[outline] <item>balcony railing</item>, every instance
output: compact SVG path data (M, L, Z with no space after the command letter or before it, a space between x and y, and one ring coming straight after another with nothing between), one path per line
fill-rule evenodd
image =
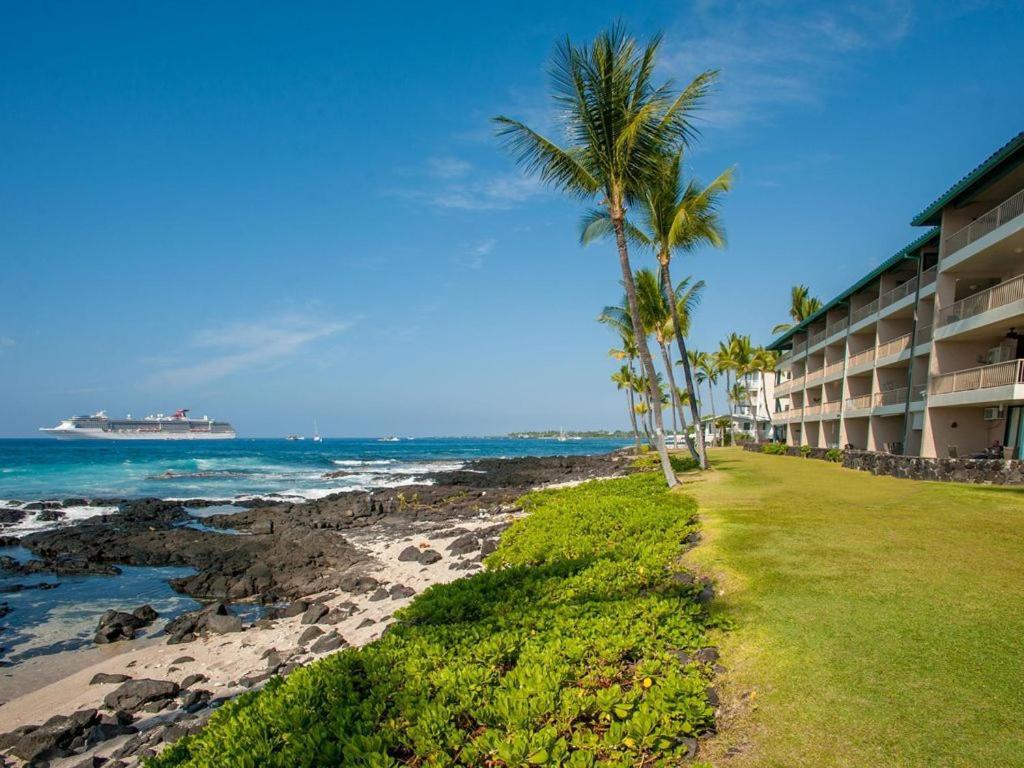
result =
M801 343L795 343L793 346L793 356L799 355L807 351L808 344L806 341Z
M837 414L841 409L842 404L839 400L834 402L826 402L821 405L821 411L822 415Z
M1013 360L954 372L933 377L930 383L929 393L935 395L1017 384L1024 384L1024 360Z
M908 390L905 386L900 388L894 389L874 394L874 404L876 407L898 405L905 404Z
M911 402L923 402L926 398L928 385L918 384L911 385Z
M853 312L851 318L851 323L856 323L870 316L879 310L879 300L876 299L868 304Z
M908 333L889 340L878 345L876 356L876 360L882 359L899 354L909 348L912 335Z
M821 410L821 405L813 405L805 407L804 412L804 417L815 416L820 414Z
M844 330L848 327L849 321L848 317L844 317L830 324L829 324L826 330L826 337L830 337Z
M820 381L824 374L824 370L820 368L816 370L808 372L805 377L805 386L809 386Z
M875 356L875 351L874 347L853 355L849 359L848 364L848 368L853 368L873 361Z
M914 344L916 346L930 342L932 338L932 333L933 327L930 323L926 325L918 326L915 332L915 339Z
M921 275L921 287L922 289L930 285L935 282L937 275L937 265L923 271Z
M845 402L847 410L857 410L871 408L873 395L869 394L857 396L858 397L847 398Z
M824 376L828 377L841 372L843 369L844 361L840 360L840 361L827 365L823 370Z
M823 341L824 341L827 335L827 330L823 328L821 330L814 333L809 336L808 342L808 346L814 346Z
M1024 188L1004 202L982 215L966 226L946 238L945 256L947 257L993 231L1003 224L1018 216L1024 214Z
M944 326L974 316L1019 300L1024 299L1024 275L1019 275L1003 282L958 301L945 308L940 308L939 326Z
M879 308L883 309L908 296L916 292L918 280L916 276L881 295L879 302Z

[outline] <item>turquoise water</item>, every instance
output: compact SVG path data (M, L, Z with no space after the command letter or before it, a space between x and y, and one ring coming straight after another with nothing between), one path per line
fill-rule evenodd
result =
M72 442L42 439L0 441L0 507L20 508L27 502L43 499L149 497L232 500L273 495L298 499L319 497L335 491L378 488L408 483L430 471L456 468L473 458L599 453L622 446L623 442L607 440L559 441L497 438L436 438L382 442L372 439L326 439L323 443L241 439L221 442ZM26 658L90 645L100 615L109 608L129 611L148 602L162 615L149 631L158 632L169 619L198 605L195 600L172 592L167 580L191 573L186 568L123 567L121 576L55 576L51 574L16 576L0 572L0 602L8 605L10 612L0 620L0 660L12 664ZM20 536L32 531L66 525L103 513L116 514L116 506L65 506L61 522L41 521L34 510L21 522L0 527L0 534ZM203 517L238 510L228 504L190 509L195 519L188 525L204 530ZM24 561L31 554L21 547L5 547L0 552ZM60 583L55 589L34 589L38 583ZM346 472L344 477L326 478L326 472Z
M322 442L260 439L202 442L121 441L101 442L40 439L0 440L0 500L62 499L69 497L141 497L226 499L267 494L312 498L340 490L398 485L430 471L457 467L465 460L484 457L602 453L626 443L601 439L566 441L500 438L416 438L384 443L374 439L326 439ZM329 479L323 475L336 470L352 473L345 477Z

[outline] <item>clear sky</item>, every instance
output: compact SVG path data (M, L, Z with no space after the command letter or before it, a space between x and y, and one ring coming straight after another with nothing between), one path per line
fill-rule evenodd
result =
M910 217L1024 126L1019 74L1024 68L1024 5L1020 2L696 2L613 3L590 1L550 3L0 3L0 436L27 435L70 414L105 408L118 415L186 407L232 421L247 436L309 431L315 417L325 435L494 434L518 429L626 426L625 407L610 381L612 335L593 320L602 306L620 297L618 262L609 245L582 249L577 242L578 204L561 200L521 176L493 140L488 118L502 112L546 128L551 119L545 67L556 38L587 39L620 15L638 36L663 31L662 74L684 82L704 68L722 68L722 81L706 112L689 170L704 180L733 165L738 177L724 209L730 247L681 261L675 271L708 281L690 344L707 349L733 329L767 343L771 326L786 319L789 287L799 275L825 300L917 236Z

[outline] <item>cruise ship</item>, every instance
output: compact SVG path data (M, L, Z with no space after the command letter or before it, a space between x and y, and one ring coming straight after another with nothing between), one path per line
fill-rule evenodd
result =
M133 419L130 414L122 419L111 419L103 410L91 415L77 416L62 420L57 426L39 429L43 433L62 439L149 440L191 440L232 439L236 437L235 429L227 422L213 420L206 416L201 419L189 418L187 409L179 409L172 415L156 414L140 419Z

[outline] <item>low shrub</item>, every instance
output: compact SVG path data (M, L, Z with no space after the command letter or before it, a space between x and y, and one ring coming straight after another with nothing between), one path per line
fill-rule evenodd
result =
M805 458L809 457L813 449L810 445L805 444L801 445L799 449L802 456Z
M785 455L787 451L787 446L783 443L768 443L761 446L761 452L772 455Z
M694 503L677 493L669 493L656 472L614 480L531 494L522 501L531 513L511 526L479 575L429 589L396 615L397 621L377 643L344 651L270 682L263 690L243 695L215 713L202 733L183 739L147 763L152 768L254 766L430 766L675 766L693 749L693 739L713 727L713 709L708 701L709 668L689 659L704 643L708 620L694 597L697 587L674 577L671 567L694 525Z
M838 463L842 462L843 458L843 451L838 448L831 448L826 451L824 458L829 462Z

